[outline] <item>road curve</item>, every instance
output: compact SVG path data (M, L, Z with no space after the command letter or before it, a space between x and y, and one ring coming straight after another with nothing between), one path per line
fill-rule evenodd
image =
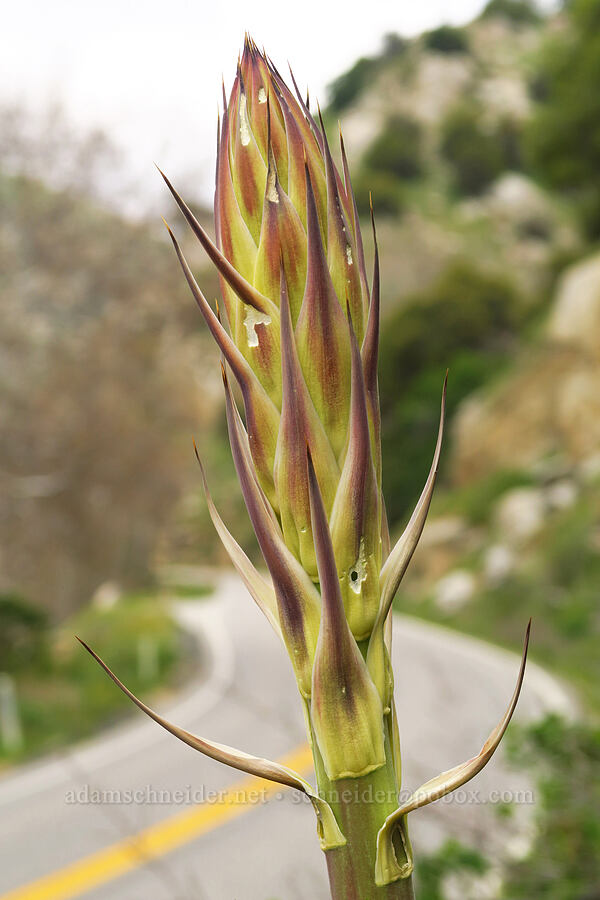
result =
M324 862L317 844L312 809L288 791L269 790L189 749L136 712L131 722L83 745L26 767L0 780L0 900L66 900L77 897L99 900L327 900ZM214 598L178 604L177 615L183 625L197 634L210 660L210 673L205 681L191 684L177 702L160 709L166 717L199 735L274 759L285 759L309 772L301 710L287 657L235 575L219 575ZM517 657L483 643L413 619L397 617L394 628L394 667L404 758L404 787L413 788L433 775L475 754L509 702L518 667ZM508 770L500 752L487 769L452 802L443 802L412 815L411 828L415 852L431 850L451 834L466 841L487 831L492 853L502 848L521 852L531 819L531 787L524 775ZM526 722L552 710L571 716L574 702L561 684L536 666L529 664L516 718ZM492 806L512 794L518 801L507 832L500 832ZM240 791L250 792L250 805L240 805ZM202 803L188 801L193 792Z

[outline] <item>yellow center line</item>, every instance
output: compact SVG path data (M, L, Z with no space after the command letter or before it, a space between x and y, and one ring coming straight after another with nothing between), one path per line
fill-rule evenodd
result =
M205 803L177 814L37 880L0 896L0 900L70 900L166 854L199 836L220 826L252 809L254 805L243 799L247 793L259 791L265 798L287 789L282 785L250 776L231 785L223 794L218 805ZM307 744L293 750L280 763L303 774L312 769L312 754Z

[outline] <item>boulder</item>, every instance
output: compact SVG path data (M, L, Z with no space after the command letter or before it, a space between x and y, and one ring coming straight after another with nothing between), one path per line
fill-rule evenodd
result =
M474 596L476 588L476 579L472 572L462 569L456 569L439 580L435 588L434 599L438 608L444 612L451 613L460 609L470 601Z
M483 560L483 574L486 584L491 587L496 587L503 583L513 572L516 564L516 556L514 550L510 547L504 544L497 543L489 546L485 552Z
M505 172L493 185L486 200L486 205L489 211L499 219L514 225L523 227L537 225L543 230L550 232L555 225L556 215L548 195L528 177L516 172Z
M482 875L466 871L450 872L442 878L442 895L445 900L496 900L501 896L502 884L502 878L497 866L492 866Z
M545 491L545 496L548 507L553 510L562 510L572 507L577 500L578 490L576 483L572 480L568 478L564 478L550 484Z
M592 457L600 452L600 253L569 268L561 279L542 341L538 345L524 348L511 373L489 393L476 395L464 402L456 415L453 466L456 482L462 483L483 477L500 468L527 468L535 466L544 457L561 456L570 467Z
M583 459L579 465L577 471L579 478L585 483L592 483L600 480L600 451L599 451Z
M600 358L600 252L568 268L559 282L556 299L547 326L547 336L552 340L571 344L588 352L596 358Z
M468 529L468 525L465 519L459 516L453 516L447 515L429 519L423 533L420 543L421 546L427 549L438 547L441 545L457 548L461 547L464 541L465 535Z
M546 507L545 497L542 489L533 487L526 488L516 488L505 493L498 502L494 514L495 525L502 538L509 546L517 547L525 543L539 532L544 522Z
M94 607L101 610L109 610L115 607L121 598L122 594L122 589L115 581L106 581L99 585L91 598L91 602Z

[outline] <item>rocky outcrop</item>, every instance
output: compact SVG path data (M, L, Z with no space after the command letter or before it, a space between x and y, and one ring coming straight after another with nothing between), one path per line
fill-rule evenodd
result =
M561 280L541 343L535 348L525 350L512 373L488 395L469 398L455 419L454 474L459 483L483 476L499 468L528 467L544 456L559 454L571 462L580 462L600 451L600 253L567 269Z
M600 360L600 253L578 263L567 270L560 283L555 303L547 327L547 336L552 340L571 345L583 353L589 354Z

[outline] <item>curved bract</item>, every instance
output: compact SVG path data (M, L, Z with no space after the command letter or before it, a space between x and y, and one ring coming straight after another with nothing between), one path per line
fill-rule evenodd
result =
M192 748L217 761L244 772L297 790L307 795L312 803L318 818L318 831L322 849L328 850L343 846L346 842L328 805L315 791L307 781L287 767L263 758L256 757L228 746L201 738L169 722L136 697L118 678L98 655L81 639L77 638L83 646L105 671L125 695L147 715L177 738Z
M378 835L377 844L376 883L382 885L406 876L405 863L398 862L393 845L394 833L399 829L405 832L405 819L408 814L441 798L465 784L481 771L489 761L497 749L514 713L520 693L524 676L529 642L531 623L530 619L526 630L521 662L514 691L505 714L489 735L478 754L474 757L434 777L420 787L395 811L387 818Z

